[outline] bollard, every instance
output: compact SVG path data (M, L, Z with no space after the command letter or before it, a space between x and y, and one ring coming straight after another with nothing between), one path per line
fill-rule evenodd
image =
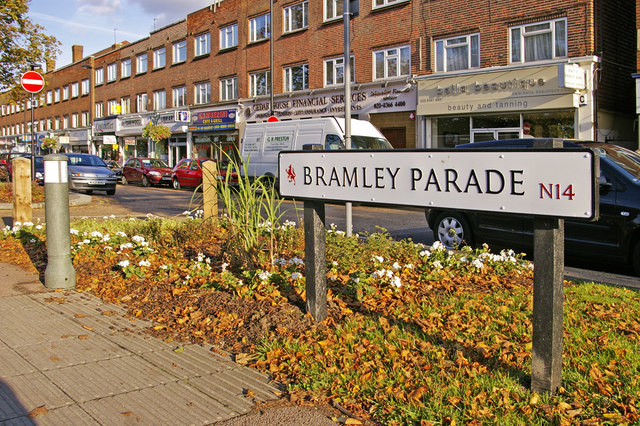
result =
M13 212L13 216L14 226L16 222L24 223L32 221L32 196L31 163L29 158L19 157L12 160L12 170Z
M215 220L218 216L218 198L217 193L218 177L217 162L213 161L206 161L202 163L203 189L203 219L213 218Z
M48 261L45 273L45 287L52 289L70 289L76 287L76 273L71 261L70 248L69 192L68 185L67 156L58 154L51 154L44 157L45 205L46 236Z

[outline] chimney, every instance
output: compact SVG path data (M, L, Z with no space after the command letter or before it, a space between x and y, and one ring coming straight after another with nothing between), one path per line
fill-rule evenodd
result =
M72 45L72 63L74 63L80 61L83 57L83 46L81 45Z

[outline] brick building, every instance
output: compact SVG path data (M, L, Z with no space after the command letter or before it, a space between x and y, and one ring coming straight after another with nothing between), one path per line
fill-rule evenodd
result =
M397 148L449 147L458 143L508 137L565 137L614 141L637 149L632 74L636 69L636 4L630 0L534 0L529 2L481 0L428 2L413 0L362 0L351 3L358 9L351 21L352 117L372 121ZM24 103L18 106L0 101L0 150L27 150L30 133L62 135L66 150L95 152L106 158L122 159L136 154L161 157L173 164L183 156L220 156L220 150L239 143L246 122L264 121L272 114L283 120L345 114L343 85L344 39L342 0L309 0L275 1L271 15L269 0L223 0L187 15L185 19L157 30L142 40L115 45L85 58L76 45L72 64L46 73L47 88L38 96L33 129ZM173 129L170 140L153 143L142 137L142 127L151 120L163 123ZM190 113L190 121L180 121L177 113Z

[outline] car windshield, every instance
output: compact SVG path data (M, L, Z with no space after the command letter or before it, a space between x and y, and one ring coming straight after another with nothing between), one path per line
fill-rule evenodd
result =
M168 166L164 161L157 159L142 159L141 161L144 166L146 167L167 168Z
M599 154L601 158L605 158L616 164L632 176L633 179L640 180L640 154L622 147L616 146L609 146L605 147L592 147Z
M382 138L366 136L353 135L351 140L352 144L352 148L359 149L392 149L391 145L386 139Z
M107 167L104 161L97 156L93 155L68 155L68 165L81 166Z

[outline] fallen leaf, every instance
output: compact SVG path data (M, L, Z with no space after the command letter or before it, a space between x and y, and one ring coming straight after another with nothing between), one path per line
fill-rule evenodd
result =
M85 318L85 315L78 313L76 313L75 316L75 318Z
M40 415L44 415L48 413L48 411L45 405L43 405L34 409L29 412L28 417L32 418L36 417Z
M62 360L54 355L51 355L50 358L50 360L54 362L58 362Z
M83 328L87 330L92 331L94 328L90 326L83 325Z
M89 337L90 336L85 334L83 335L79 335L78 338L80 340L87 340Z
M184 347L181 345L180 345L172 350L174 351L172 352L178 353L182 353L184 351Z
M132 416L133 413L129 411L125 412L123 412L120 414L126 417L128 417Z

